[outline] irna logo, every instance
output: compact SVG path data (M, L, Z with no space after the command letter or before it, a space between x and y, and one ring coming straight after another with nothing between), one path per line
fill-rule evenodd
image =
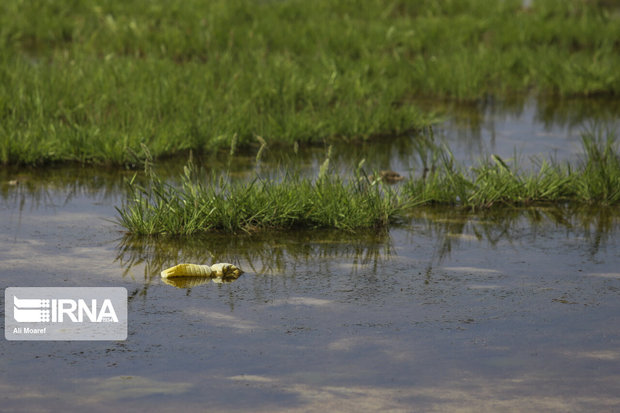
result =
M5 289L5 337L9 340L127 340L127 289L120 287L10 287Z
M89 303L83 299L21 299L16 296L13 297L14 307L14 311L13 316L16 322L50 322L54 323L67 321L76 322L82 322L87 321L100 323L103 322L119 322L116 312L110 299L104 299L100 305L97 299L91 299Z

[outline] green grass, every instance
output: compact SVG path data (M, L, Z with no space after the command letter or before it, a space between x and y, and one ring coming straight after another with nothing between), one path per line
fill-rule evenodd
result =
M393 187L371 179L360 167L349 180L329 173L329 156L321 167L317 179L303 178L288 174L276 179L262 179L258 177L251 182L232 182L223 178L209 177L199 173L190 162L179 185L170 185L151 172L147 173L151 180L142 185L130 181L130 198L118 209L119 217L118 222L131 233L144 235L161 234L187 235L212 231L231 232L254 232L267 229L318 228L333 228L351 231L363 228L385 228L401 219L412 209L428 205L451 205L460 209L487 209L500 206L518 206L567 203L591 205L613 205L620 202L620 154L615 137L598 131L583 135L584 158L577 164L557 164L542 160L535 171L523 171L495 155L470 169L457 165L447 149L432 148L430 156L419 149L427 168L418 176L411 177L404 185Z
M521 171L515 158L512 165L496 155L468 169L456 164L448 150L435 151L435 161L429 171L416 179L408 180L403 189L405 198L417 205L439 204L456 205L472 208L485 208L500 205L526 205L546 203L571 202L607 205L619 203L620 199L620 153L615 135L609 132L593 131L584 134L582 138L583 153L581 161L575 165L554 163L543 159L537 161L537 171Z
M40 164L65 161L92 163L131 164L143 158L142 144L156 157L191 151L211 151L229 147L235 135L241 148L257 144L259 135L268 143L312 143L338 139L367 139L377 136L401 134L427 126L438 119L414 106L419 97L473 100L515 93L534 93L562 96L617 95L620 90L620 22L618 11L583 0L539 0L529 9L523 9L521 0L400 1L396 0L290 0L278 1L232 0L109 1L77 0L64 2L7 0L0 3L0 164Z
M394 220L402 204L395 192L383 189L378 185L367 185L361 181L345 182L339 178L326 175L313 180L287 175L278 180L257 178L249 183L233 183L221 177L209 179L189 164L179 186L168 184L151 171L150 180L145 186L130 181L132 193L127 202L118 210L120 224L135 234L176 234L187 235L199 232L217 231L232 232L253 232L265 229L318 228L333 228L345 230L364 228L384 228Z

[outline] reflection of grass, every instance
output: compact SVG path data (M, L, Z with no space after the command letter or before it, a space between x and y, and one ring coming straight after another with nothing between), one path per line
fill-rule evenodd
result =
M437 243L432 258L432 265L440 264L460 242L474 240L494 246L501 242L513 242L522 238L526 233L528 237L536 238L538 234L546 236L549 226L563 229L566 239L574 238L580 240L579 245L587 245L588 254L593 258L605 245L610 235L620 227L618 211L613 207L561 204L542 207L500 208L473 211L461 209L456 211L451 207L430 207L418 208L410 213L411 222L422 226L427 234L432 234Z
M98 200L114 200L124 197L127 190L125 179L131 172L114 168L85 168L74 165L65 165L60 167L41 169L36 168L26 169L0 168L0 202L13 206L21 211L25 208L32 208L68 204L73 198L88 197Z
M381 270L382 263L391 257L390 239L387 233L374 231L351 234L331 230L329 231L303 231L256 234L251 236L242 234L234 237L218 233L181 238L175 237L154 237L150 238L126 236L119 242L117 259L128 274L135 267L144 266L144 280L147 285L154 278L159 279L161 270L182 262L209 264L220 262L231 262L241 267L245 272L262 274L262 273L285 274L289 271L293 271L295 265L312 263L316 266L315 260L319 260L327 266L343 259L351 262L351 269L371 267L375 272Z
M143 186L131 184L132 196L119 210L121 224L133 234L189 234L212 231L236 232L241 231L252 232L265 229L334 228L350 230L362 228L384 228L398 219L408 208L425 205L452 205L474 209L506 205L527 205L569 202L579 204L611 205L620 202L620 156L613 136L590 133L583 136L584 158L579 165L560 165L542 161L537 172L525 172L511 166L498 156L469 169L457 165L448 151L430 147L420 146L419 151L425 168L421 176L413 177L399 191L372 181L359 169L354 179L346 180L328 174L329 155L321 169L317 180L286 175L280 180L262 180L258 178L248 183L232 183L222 179L203 182L191 165L187 167L180 187L164 183L157 175L152 174L150 184Z
M246 148L261 135L268 143L319 142L331 138L362 139L386 134L394 135L425 126L434 120L410 103L421 96L473 100L531 90L557 96L615 94L620 91L618 40L620 34L617 13L589 0L537 0L526 10L521 0L418 1L414 2L379 0L362 1L300 0L274 1L237 0L107 1L60 2L4 0L0 8L0 163L39 163L70 160L85 162L133 163L142 143L157 157L192 149L197 151L228 147L234 135Z
M620 110L620 100L611 96L585 99L581 98L567 99L552 95L539 95L522 94L518 95L501 96L471 102L467 101L443 100L432 99L418 102L426 110L432 110L450 120L446 124L451 133L456 134L460 143L472 148L481 141L483 130L487 130L493 137L498 131L496 124L517 119L521 122L534 122L541 125L547 131L560 128L579 129L592 122L612 124L617 121ZM532 110L534 118L530 121L526 112Z

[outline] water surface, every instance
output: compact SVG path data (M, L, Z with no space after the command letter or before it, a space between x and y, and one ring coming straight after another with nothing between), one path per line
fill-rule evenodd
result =
M134 173L87 168L58 168L46 171L2 170L0 192L0 276L3 286L122 286L129 291L129 338L121 342L1 342L0 393L4 411L110 410L115 408L156 411L257 411L614 411L620 409L620 217L616 209L557 207L507 210L470 214L454 209L418 209L404 222L386 232L345 233L330 231L303 231L250 236L214 234L183 239L138 239L127 236L113 220L125 194L123 179ZM463 146L458 155L465 161L485 148L498 153L518 141L528 153L546 154L557 143L557 156L568 160L577 154L571 147L584 120L567 123L537 120L541 110L540 102L517 113L484 109L481 124L494 123L494 144L486 127L463 129L454 119L444 125L444 138ZM378 169L406 170L417 166L409 137L375 145L360 145L348 152L335 146L333 162L345 172L364 158ZM159 271L180 262L211 263L225 261L237 264L247 272L233 283L207 283L179 289L161 281ZM270 153L256 166L251 153L235 168L241 176L297 163L313 175L325 156L324 147L293 155Z

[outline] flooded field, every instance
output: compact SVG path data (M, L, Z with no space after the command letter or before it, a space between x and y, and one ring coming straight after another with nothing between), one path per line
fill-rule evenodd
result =
M48 170L0 170L0 277L3 287L125 287L129 294L129 336L125 342L1 342L0 395L4 411L108 410L118 408L139 411L258 411L618 411L620 405L620 216L616 208L580 209L563 206L533 209L514 209L472 214L452 209L420 209L385 233L350 233L327 231L302 231L254 235L207 235L185 239L153 240L127 237L113 220L124 195L124 179L134 173L93 168L59 168ZM555 156L560 162L578 156L580 130L595 120L614 128L618 121L613 108L596 120L583 104L549 114L543 102L526 102L516 106L479 108L474 113L447 108L457 114L434 132L452 148L456 158L468 162L487 152L510 157L515 149L525 155ZM365 158L370 168L394 170L405 175L420 168L413 136L373 143L335 147L333 161L345 174ZM241 177L294 167L315 175L325 155L325 148L314 148L295 155L269 150L257 166L251 153L228 165L200 156L204 165L225 168ZM181 262L205 263L232 262L246 272L234 282L174 286L162 282L159 271ZM183 162L169 161L157 167L180 172Z

